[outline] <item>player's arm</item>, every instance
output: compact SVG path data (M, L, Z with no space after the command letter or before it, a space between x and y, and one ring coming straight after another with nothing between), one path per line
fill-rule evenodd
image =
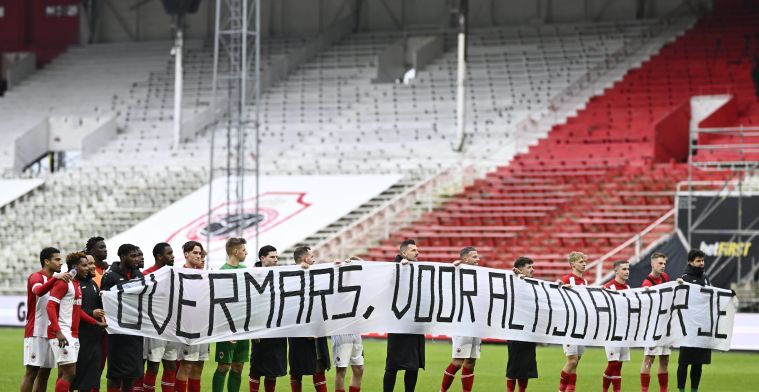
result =
M80 308L79 311L80 319L81 319L86 323L92 325L97 325L103 327L107 326L106 323L101 321L97 320L88 314L84 310ZM95 309L92 313L98 312L98 311L102 313L102 309Z
M89 316L94 318L98 318L98 317L95 313L95 312L100 309L87 310L80 308L82 312L86 313Z
M349 257L344 260L335 259L334 264L337 265L341 265L342 263L349 264L353 261L364 261L364 260L356 256L352 256L350 257Z
M59 316L60 301L64 297L68 290L68 283L61 281L56 281L56 283L50 291L50 296L46 306L48 317L50 331L55 332L59 347L64 347L69 344L66 338L61 332L60 327L58 322Z
M47 294L58 280L54 277L50 279L43 283L41 277L37 275L32 285L32 293L38 297Z

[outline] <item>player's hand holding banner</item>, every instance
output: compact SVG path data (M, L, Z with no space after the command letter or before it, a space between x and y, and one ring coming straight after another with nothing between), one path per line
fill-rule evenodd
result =
M276 337L307 337L376 332L458 335L548 343L605 346L649 347L659 345L682 345L723 350L729 349L737 301L732 291L672 282L646 290L609 291L598 287L575 286L567 288L548 281L518 278L510 270L428 263L401 265L397 263L369 262L340 265L316 265L306 270L298 266L217 271L203 271L168 267L102 294L110 333L133 334L193 344L215 341Z

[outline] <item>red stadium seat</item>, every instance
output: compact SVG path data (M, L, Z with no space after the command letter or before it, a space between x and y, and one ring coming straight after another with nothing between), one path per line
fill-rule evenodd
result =
M743 35L753 36L759 21L756 15L726 16L707 16L686 34L664 48L639 68L633 70L601 95L590 99L586 106L564 124L554 126L548 137L514 158L510 165L498 168L407 228L400 230L397 238L415 237L422 252L421 260L445 261L457 257L457 247L469 245L479 247L486 265L498 268L511 268L516 257L526 254L535 260L536 276L553 280L567 271L566 255L573 250L584 251L592 260L601 256L635 235L673 208L676 184L688 177L686 162L655 162L655 127L660 120L695 95L732 93L739 103L737 124L759 124L759 105L754 98L750 80L751 54L743 45ZM701 151L698 159L727 160L739 158L736 153ZM726 178L726 173L694 171L695 179L717 180ZM671 225L662 225L643 239L647 243L672 230ZM714 138L715 143L735 140L730 136ZM388 259L395 251L389 247L383 256ZM632 256L624 252L616 256L622 258Z

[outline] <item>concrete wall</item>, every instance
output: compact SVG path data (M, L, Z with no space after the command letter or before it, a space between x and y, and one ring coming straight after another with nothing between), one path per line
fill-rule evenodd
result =
M83 159L95 153L106 143L114 139L117 133L117 127L115 116L103 117L54 116L45 119L35 126L28 130L14 141L14 170L19 173L28 165L34 162L43 155L52 151L80 151Z
M399 79L403 79L405 73L410 69L421 70L428 64L434 61L443 51L443 40L441 36L417 36L399 39L384 49L377 57L377 76L372 81L375 83L393 83Z
M20 173L26 166L35 161L43 155L48 152L49 132L49 123L46 118L14 141L14 171Z
M106 143L114 139L117 133L117 125L115 116L102 117L84 116L55 116L48 118L49 130L49 139L47 147L47 151L81 151L81 157L86 158L94 154Z
M376 78L372 79L372 82L377 83L393 83L397 80L402 78L407 69L407 65L405 55L405 39L400 39L384 49L377 57Z
M261 17L263 34L304 36L323 32L338 20L351 15L361 31L396 30L423 26L428 27L449 27L451 22L450 8L457 2L450 0L261 0ZM682 4L682 0L470 0L470 26L479 27L534 23L558 23L592 21L629 20L639 17L657 17L664 16ZM164 12L160 1L151 1L136 9L132 9L134 2L114 0L104 0L97 14L101 17L97 33L98 42L114 42L130 40L163 40L170 39L171 18ZM214 0L203 0L198 13L187 18L189 38L212 38ZM694 7L710 8L711 0L690 0ZM640 2L644 5L642 14L638 15Z
M423 69L426 65L431 63L443 53L443 46L444 44L442 36L422 36L420 37L409 37L407 41L406 52L406 60L416 71Z
M6 53L2 55L2 67L0 67L3 72L2 79L6 80L7 86L9 90L19 84L24 79L36 71L36 56L34 53L24 52L18 52L14 53Z

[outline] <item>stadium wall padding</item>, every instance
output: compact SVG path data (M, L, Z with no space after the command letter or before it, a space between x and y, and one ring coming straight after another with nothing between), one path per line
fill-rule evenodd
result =
M28 5L26 1L10 0L0 0L0 6L3 10L0 19L0 52L19 51L24 49L26 45L26 35L27 11Z
M741 201L735 191L729 195L706 192L698 192L692 196L691 202L692 210L692 223L695 227L690 236L691 247L702 250L705 254L706 271L713 285L722 288L730 288L731 284L743 278L759 261L759 236L755 236L759 223L759 195L755 193L744 193ZM678 201L677 228L688 238L688 196L684 193ZM740 232L738 230L738 217L739 205L742 210Z

